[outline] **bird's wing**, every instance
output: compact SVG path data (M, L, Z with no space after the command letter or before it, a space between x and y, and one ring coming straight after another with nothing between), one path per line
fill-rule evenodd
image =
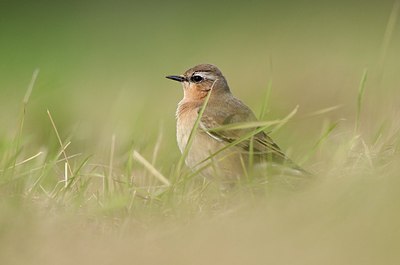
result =
M200 121L200 128L211 137L218 141L229 143L231 143L241 138L258 128L252 128L228 130L215 129L226 125L256 121L256 117L248 107L238 100L236 99L230 101L224 102L223 106L219 105L207 106ZM288 159L286 157L277 144L276 145L269 136L263 132L259 132L252 137L252 146L254 155L260 158L272 160L278 162L283 162ZM235 145L242 149L244 153L250 152L251 144L250 139L247 139Z

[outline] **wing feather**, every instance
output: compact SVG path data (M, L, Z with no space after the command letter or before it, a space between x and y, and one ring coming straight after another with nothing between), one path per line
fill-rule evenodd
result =
M200 128L211 137L216 140L222 142L231 143L241 138L253 130L258 128L252 128L229 130L213 130L213 128L217 128L224 125L254 121L257 120L251 110L240 101L234 98L234 99L223 103L224 107L217 105L213 107L209 105L204 112L200 122ZM250 141L252 141L253 153L257 158L272 160L278 162L284 162L287 158L276 143L264 132L260 132L252 137L251 139L247 139L237 144L236 146L242 149L244 153L249 153L251 146Z

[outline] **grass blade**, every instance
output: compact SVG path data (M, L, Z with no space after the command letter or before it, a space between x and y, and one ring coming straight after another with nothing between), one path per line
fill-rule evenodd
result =
M73 174L73 172L70 165L68 158L68 157L65 151L67 146L68 145L64 145L59 134L55 123L53 119L49 110L47 110L47 115L48 113L49 118L54 130L60 145L62 152L63 155L66 163L67 163L68 168L71 175Z
M198 128L203 114L206 108L211 95L215 84L218 80L217 78L213 83L211 87L210 91L206 97L202 107L201 108L197 118L188 138L185 148L179 161L177 167L177 177L179 178L182 167L185 160L188 154L194 139L195 134Z
M359 85L357 101L357 108L356 115L355 128L354 132L355 134L357 133L359 128L360 116L362 104L363 97L365 92L365 85L367 77L368 70L366 69L365 68Z
M269 101L272 89L272 79L270 79L268 83L267 89L265 93L264 100L262 101L262 105L259 117L260 120L264 119L265 114L266 114Z
M23 99L22 106L22 110L19 128L14 140L15 144L15 150L14 161L13 165L15 166L17 162L17 155L19 151L21 138L25 120L25 116L28 102L34 86L36 82L37 78L39 74L39 69L35 69L32 75L32 77L27 89L27 90Z
M381 52L378 65L379 69L379 76L380 80L382 78L384 65L387 55L387 51L395 28L400 9L400 0L395 0L397 1L394 1L392 9L386 26L381 48Z
M161 182L165 184L166 186L170 186L171 185L168 179L163 176L157 169L142 156L135 150L133 152L133 156L135 160L142 164L143 166L149 170L149 172Z
M306 117L310 117L317 116L328 113L329 112L336 110L342 107L342 105L338 104L340 105L337 105L321 109L310 113L304 116Z
M278 124L276 125L281 126L284 124L293 117L296 113L298 109L298 107L297 107L283 119L278 121L268 122L263 122L266 124L246 134L242 137L226 145L222 148L197 164L195 167L197 167L204 163L208 161L210 161L218 155L227 149L241 143L242 142L248 139L249 139L255 135L273 125ZM204 168L203 166L200 170L201 170L205 169ZM195 171L199 173L199 170Z

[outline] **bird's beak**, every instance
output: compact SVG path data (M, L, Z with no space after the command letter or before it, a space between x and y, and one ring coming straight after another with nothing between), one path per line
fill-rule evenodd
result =
M187 80L186 77L182 76L170 75L172 76L166 76L166 78L176 81L181 82L183 82Z

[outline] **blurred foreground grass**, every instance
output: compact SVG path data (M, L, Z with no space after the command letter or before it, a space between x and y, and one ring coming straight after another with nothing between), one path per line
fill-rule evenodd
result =
M2 37L0 44L0 230L0 264L129 264L133 263L202 264L398 264L400 237L399 185L400 159L400 74L400 37L396 9L391 1L374 2L340 1L333 3L306 1L271 3L256 1L247 4L204 1L201 6L191 3L135 2L121 1L111 4L105 1L61 3L42 1L29 3L2 2L0 26ZM228 193L221 193L215 185L199 178L186 178L190 170L184 169L181 177L175 174L180 155L175 143L174 112L182 91L176 85L163 79L166 74L179 74L189 67L202 62L215 63L223 70L234 93L260 114L263 103L267 103L266 120L281 119L299 104L299 110L295 117L271 135L291 157L316 174L318 181L298 190L271 178L262 183L244 182ZM160 180L159 174L166 177L173 185L167 188ZM271 92L268 102L261 101L270 83ZM32 74L38 67L37 78L29 85ZM139 155L147 160L150 166L138 161ZM212 8L199 11L199 7L213 4Z

